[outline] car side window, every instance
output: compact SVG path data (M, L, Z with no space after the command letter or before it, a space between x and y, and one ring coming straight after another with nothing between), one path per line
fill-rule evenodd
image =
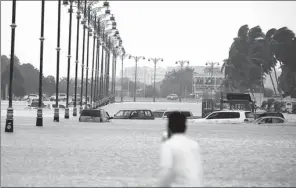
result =
M265 118L261 120L260 123L272 123L272 118Z
M146 110L145 112L144 110L145 116L150 116L148 117L152 116L151 112Z
M218 113L218 115L214 118L217 119L226 119L230 118L231 114L227 112L222 112Z
M126 117L131 115L131 111L123 111L123 116L125 116Z
M240 118L240 113L238 112L229 112L228 115L227 119L228 118L233 119Z
M284 120L277 118L273 118L272 121L272 123L284 123Z
M142 111L138 111L139 118L140 117L145 117L144 111L140 110Z
M131 117L138 117L138 112L136 111L132 111L131 113Z
M217 119L216 116L218 116L219 113L213 113L209 115L206 119Z

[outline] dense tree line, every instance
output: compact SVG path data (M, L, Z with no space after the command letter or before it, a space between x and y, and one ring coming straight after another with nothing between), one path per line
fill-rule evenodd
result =
M39 90L39 70L32 65L33 64L27 63L21 64L19 59L15 56L14 62L13 83L12 92L14 96L21 97L25 95L32 94L38 94ZM6 96L4 95L5 87L9 84L10 68L10 60L7 56L3 55L1 57L1 86L2 96ZM43 77L43 93L48 96L52 96L56 91L56 80L54 76L50 75ZM127 91L128 89L132 94L134 89L134 82L129 80L128 78L123 78L123 89ZM59 83L59 93L66 93L67 79L66 77L61 77ZM153 85L146 85L145 92L145 97L153 97L154 93ZM74 95L75 82L74 78L71 78L69 84L69 95L72 96ZM145 84L140 82L137 85L137 89L143 89ZM80 94L80 86L81 80L78 79L78 87L77 93ZM116 83L116 85L121 85L121 81L119 79ZM86 82L84 80L84 91L83 95L85 96L85 86ZM156 90L157 96L159 95L159 90ZM89 87L92 81L89 78ZM90 95L90 87L88 90L88 95Z
M270 77L273 85L274 94L283 94L284 98L286 96L296 97L296 42L295 33L286 27L278 29L273 28L264 33L260 27L258 26L249 29L248 25L242 25L238 31L238 34L230 48L228 58L224 62L222 69L225 74L225 80L224 84L225 88L228 92L244 92L247 90L253 92L261 87L261 81L265 79L266 75ZM273 80L271 75L272 73L276 74L275 67L279 64L282 71L281 76L275 75L276 80ZM275 81L279 87L275 88Z
M27 63L21 64L19 58L15 56L14 62L13 77L13 83L12 92L14 96L21 97L25 95L32 94L38 94L39 90L39 70L32 65L33 64ZM5 86L9 84L10 68L10 60L7 56L3 55L1 57L1 93L4 97ZM56 80L54 76L50 75L43 77L43 94L48 95L46 96L51 96L55 93L56 89ZM67 77L62 77L59 81L59 93L66 93ZM69 92L70 96L74 95L74 87L75 82L74 78L71 78L69 84ZM77 93L80 94L80 89L79 87ZM80 80L78 80L79 86L80 84ZM85 86L86 81L83 85ZM89 79L89 84L91 82ZM89 93L90 95L90 90Z

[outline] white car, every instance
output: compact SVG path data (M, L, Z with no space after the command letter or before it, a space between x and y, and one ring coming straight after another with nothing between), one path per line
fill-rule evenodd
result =
M252 113L253 112L248 111L230 110L225 110L221 111L216 111L211 113L207 116L205 118L197 119L194 120L194 123L239 123L250 122L254 121L254 117Z
M167 100L177 100L178 99L178 95L174 94L171 94L167 96Z
M58 96L59 101L66 101L67 95L64 93L59 93ZM56 99L56 94L55 94L51 96L50 99L51 101L55 101Z
M27 95L27 96L26 100L31 101L35 99L36 100L37 99L38 100L39 99L39 95L35 94L31 94Z

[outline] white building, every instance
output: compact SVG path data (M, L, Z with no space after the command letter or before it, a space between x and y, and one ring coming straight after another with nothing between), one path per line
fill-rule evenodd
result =
M154 68L145 66L146 67L138 67L137 70L137 81L140 82L147 84L145 85L149 85L153 84L154 80ZM124 74L123 72L124 77L128 77L131 81L134 81L135 77L135 67L128 67L124 69ZM155 81L158 82L162 81L164 78L166 73L166 69L165 68L157 67L156 70L156 77Z

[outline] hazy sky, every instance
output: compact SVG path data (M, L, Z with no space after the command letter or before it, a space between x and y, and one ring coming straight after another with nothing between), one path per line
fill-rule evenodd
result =
M180 60L189 60L191 65L203 65L208 61L221 61L228 57L228 50L240 26L247 24L251 27L260 25L264 32L271 28L279 28L285 26L296 32L296 2L286 1L257 2L253 1L232 2L197 1L110 1L110 5L111 13L115 16L122 41L127 53L134 55L139 55L147 57L160 57L164 58L164 62L160 62L159 66L175 66L175 61ZM15 53L19 58L22 63L31 63L39 69L40 38L41 8L41 1L17 1L16 30L16 40ZM50 74L55 76L56 68L57 24L57 1L46 1L45 6L45 22L44 75ZM12 1L1 1L1 55L9 55L10 51L11 23ZM66 76L68 46L69 18L66 7L62 7L62 14L60 74L62 76ZM76 38L76 11L73 15L72 36L72 43L71 76L74 76L74 69ZM141 60L138 66L152 66L152 63L145 60ZM126 67L134 66L134 61L127 59L124 62ZM92 54L92 39L91 41L90 55ZM80 25L80 34L82 35L82 25ZM81 62L81 47L79 61ZM80 46L82 43L82 37L80 39ZM119 63L117 67L122 67ZM79 66L79 75L81 70ZM90 63L92 59L90 56Z

